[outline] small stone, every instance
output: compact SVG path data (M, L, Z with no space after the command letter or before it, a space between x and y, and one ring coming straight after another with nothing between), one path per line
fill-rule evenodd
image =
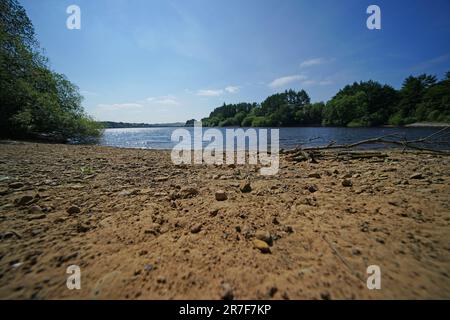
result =
M198 224L197 224L192 227L191 228L190 230L192 234L193 232L194 234L200 232L202 228L202 224L200 223Z
M33 215L29 215L27 219L28 220L38 220L46 218L46 215L44 214L31 214Z
M67 213L72 214L76 214L81 212L80 208L76 206L72 206L67 209Z
M77 232L80 233L84 233L90 230L90 227L84 224L78 224L77 227Z
M283 227L283 231L287 233L293 233L294 231L292 227L287 225Z
M224 283L220 286L222 287L221 298L223 300L232 300L234 299L234 295L233 290L230 284L226 283Z
M317 191L318 191L318 187L316 185L312 184L313 185L308 185L307 188L309 192L313 193Z
M166 278L163 276L158 276L157 279L157 283L164 284L166 283Z
M13 182L9 184L9 187L13 189L18 189L23 187L25 185L21 182Z
M156 223L152 223L149 227L144 230L145 235L146 234L150 234L155 236L159 235L161 230L160 229L160 225Z
M321 178L321 175L317 172L313 173L311 173L307 176L310 178L314 178L319 179Z
M320 296L321 296L321 299L326 300L331 300L331 296L329 292L325 291L327 292L322 292Z
M179 193L181 197L181 198L185 199L194 197L198 195L199 193L198 189L197 189L193 187L185 187L181 189Z
M391 206L396 206L396 207L400 206L400 205L399 201L395 200L391 200L387 202L389 203L387 204L393 205Z
M351 187L353 185L352 181L348 179L344 179L342 182L342 186L347 187Z
M420 179L424 179L424 176L420 173L416 173L412 175L411 174L410 179L415 179L419 180Z
M0 239L8 239L14 237L18 238L16 239L20 239L23 237L20 234L15 231L8 231L3 234L0 233Z
M41 213L42 211L42 210L39 206L35 205L31 206L28 210L28 212L31 214Z
M258 239L254 239L253 242L254 247L259 250L263 253L271 253L269 245L267 243L263 241Z
M248 193L252 191L251 185L249 181L242 181L240 184L239 188L242 193Z
M149 272L153 270L154 268L155 267L151 264L145 264L144 266L144 270L147 272Z
M32 201L34 200L33 196L29 195L24 195L26 196L22 196L22 197L15 200L15 204L18 206L22 206L27 204Z
M218 201L224 201L228 199L226 192L222 190L219 190L215 192L215 199Z
M352 250L352 254L356 256L362 255L361 254L361 250L357 248L353 248Z
M273 286L268 289L268 294L270 297L274 297L274 296L278 290L279 289L275 286Z
M255 238L259 240L261 240L270 245L272 244L272 238L269 232L261 230L258 230L255 234Z

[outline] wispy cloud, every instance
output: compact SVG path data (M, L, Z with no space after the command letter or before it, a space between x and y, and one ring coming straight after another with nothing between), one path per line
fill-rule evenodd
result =
M209 89L201 89L197 91L197 95L199 96L203 96L210 97L219 96L223 94L224 90L222 89L213 90Z
M229 86L225 88L225 92L226 91L229 93L235 93L239 92L240 88L241 87L235 86Z
M327 63L331 61L331 59L327 59L320 57L319 58L315 58L303 61L300 65L301 68L305 68L314 66L321 65Z
M302 80L301 85L306 86L324 86L333 84L334 83L330 80L329 79L319 80L308 79L308 80L303 81Z
M150 97L146 99L149 102L156 104L164 105L171 106L169 105L176 106L181 105L177 98L171 95L166 95L168 96L154 97Z
M430 69L432 67L436 65L438 65L445 62L450 58L449 54L445 54L422 62L416 65L411 68L412 71L418 71Z
M175 96L169 95L161 96L149 97L145 99L132 102L121 103L105 104L98 104L96 108L100 111L137 111L146 109L149 110L156 110L167 109L167 107L172 107L181 106L182 104Z
M228 86L222 89L201 89L196 92L196 95L200 96L209 97L215 97L223 95L224 93L228 93L233 94L239 92L240 88L239 86Z
M291 76L286 76L278 78L269 83L269 87L274 88L280 88L285 86L294 82L299 82L303 80L305 80L308 78L304 75L289 75Z

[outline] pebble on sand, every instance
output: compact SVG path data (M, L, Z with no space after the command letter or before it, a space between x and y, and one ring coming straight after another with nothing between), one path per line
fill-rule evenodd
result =
M215 192L215 199L218 201L224 201L228 199L226 192L222 190L219 190Z
M190 233L196 233L200 232L202 228L202 224L200 223L198 223L191 227L190 231L192 232Z
M249 181L242 181L240 184L239 188L242 193L248 193L252 191L251 185Z
M15 204L18 206L22 206L27 204L33 200L34 198L33 196L29 195L25 195L15 200Z
M313 184L309 185L308 184L307 188L309 192L313 193L317 191L318 191L318 189L317 185Z
M259 250L263 253L270 253L271 251L269 245L264 241L258 239L254 239L253 242L254 247Z
M32 205L28 210L29 213L32 214L41 213L42 211L41 207L40 207L36 205Z
M198 189L197 189L193 187L184 187L183 189L182 187L179 193L180 197L184 199L191 198L198 195L199 193Z
M224 283L220 286L222 287L221 298L221 299L226 300L232 300L234 299L234 295L233 290L230 284L226 283Z
M423 175L420 173L416 173L412 175L411 174L410 179L415 179L417 180L424 179Z
M342 182L342 186L347 187L351 187L353 185L352 181L348 179L344 179Z
M268 244L271 245L272 243L272 238L269 232L262 230L258 230L255 234L255 238L259 240L263 241Z
M13 182L9 184L9 187L13 189L18 189L23 187L25 185L21 182Z
M76 214L81 212L80 208L76 206L72 206L67 209L67 213L72 214Z

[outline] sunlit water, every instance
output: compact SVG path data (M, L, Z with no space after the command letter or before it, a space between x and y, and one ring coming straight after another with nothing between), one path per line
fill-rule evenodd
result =
M311 146L326 145L332 141L338 144L346 144L390 134L397 134L409 140L412 140L428 136L440 130L439 128L346 128L324 127L304 127L300 128L279 128L279 142L280 148L288 149L300 146L304 147ZM101 145L128 148L159 149L171 149L180 142L171 140L172 132L177 129L185 129L190 133L191 141L186 141L182 142L185 147L189 146L193 148L194 128L190 127L179 128L173 127L164 127L160 128L136 128L114 129L106 129L102 138L99 143ZM441 148L450 149L449 135L439 140L445 144L438 147ZM226 147L226 141L225 136L226 128L215 128L223 134L223 146ZM371 145L370 148L388 147L385 145ZM210 141L203 141L203 146L209 145ZM270 134L267 139L270 145ZM255 145L251 145L250 149L255 148ZM209 128L203 128L203 132ZM261 129L254 129L258 132Z

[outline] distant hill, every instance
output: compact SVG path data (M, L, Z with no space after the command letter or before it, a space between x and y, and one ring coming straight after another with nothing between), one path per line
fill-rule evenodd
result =
M119 122L105 121L101 121L103 122L98 122L105 128L142 128L163 127L181 127L185 125L186 124L181 122L169 123L152 124L142 123L133 123Z

